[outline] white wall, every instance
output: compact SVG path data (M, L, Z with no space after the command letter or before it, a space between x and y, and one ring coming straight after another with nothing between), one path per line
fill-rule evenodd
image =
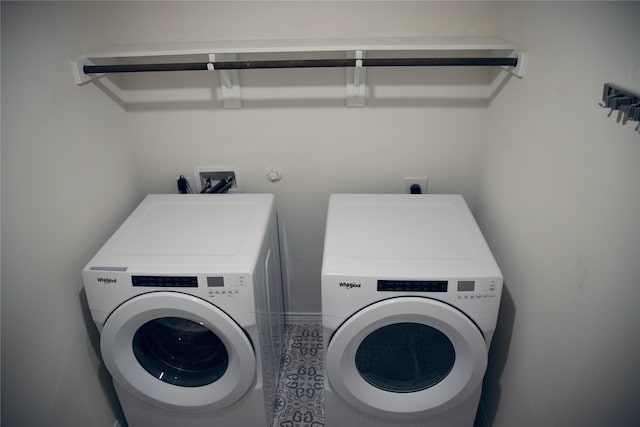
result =
M192 173L194 165L238 165L245 192L274 192L286 237L287 265L289 273L287 307L289 312L316 313L320 311L320 273L327 201L331 192L400 193L404 176L428 176L430 191L462 193L473 203L479 156L486 137L488 71L480 69L367 69L369 92L366 108L345 108L345 70L256 70L240 72L243 109L225 111L214 88L219 86L215 76L203 72L128 76L124 79L131 127L135 142L145 192L175 192L175 176ZM119 43L172 40L276 38L316 38L370 36L463 35L496 35L498 14L496 4L468 4L355 2L209 3L184 4L171 3L120 4L113 8L112 30ZM271 185L264 176L272 166L282 171L283 180Z
M510 81L489 108L488 144L484 152L477 216L505 274L506 288L484 393L485 406L494 426L640 426L640 314L640 135L634 130L638 122L629 122L625 127L598 106L604 82L613 82L640 93L639 3L534 3L505 4L500 9L505 36L521 42L531 58L525 79Z
M109 43L103 6L95 3L12 3L2 1L2 377L2 426L112 426L118 410L108 377L98 358L98 337L87 311L80 272L83 266L142 196L124 110L94 86L76 87L71 78L69 60L84 49L95 48Z

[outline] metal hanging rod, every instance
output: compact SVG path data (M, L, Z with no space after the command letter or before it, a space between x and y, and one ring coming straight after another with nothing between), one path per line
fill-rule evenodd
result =
M404 67L427 66L499 66L516 67L519 59L506 57L498 58L473 57L469 58L389 58L339 59L276 60L242 61L208 62L184 63L131 64L107 65L83 65L83 74L145 72L168 71L192 71L225 70L266 69L289 68L320 68L353 67L359 66L366 67Z

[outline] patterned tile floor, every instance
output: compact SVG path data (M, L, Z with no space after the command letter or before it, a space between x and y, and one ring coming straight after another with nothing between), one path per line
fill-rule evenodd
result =
M282 361L282 369L276 404L274 427L324 427L323 399L324 395L323 386L323 373L322 336L320 324L303 324L301 325L286 325L285 349Z

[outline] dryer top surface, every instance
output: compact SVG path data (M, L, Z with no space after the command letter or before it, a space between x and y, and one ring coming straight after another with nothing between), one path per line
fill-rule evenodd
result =
M323 263L323 274L337 274L367 276L423 277L500 276L500 271L464 199L459 195L415 195L333 194L330 199L327 222Z

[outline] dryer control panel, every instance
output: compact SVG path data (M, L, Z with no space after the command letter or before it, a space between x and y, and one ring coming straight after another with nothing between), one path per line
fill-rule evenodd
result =
M491 298L496 297L497 280L493 279L486 280L463 280L457 281L457 285L458 299L474 299Z
M448 288L448 282L445 280L377 280L377 290L384 292L447 292Z
M377 292L399 292L422 293L446 293L457 294L457 299L473 299L492 298L496 297L496 291L498 287L498 281L495 279L481 279L477 280L377 280ZM351 283L341 282L340 287L361 287L358 283Z

